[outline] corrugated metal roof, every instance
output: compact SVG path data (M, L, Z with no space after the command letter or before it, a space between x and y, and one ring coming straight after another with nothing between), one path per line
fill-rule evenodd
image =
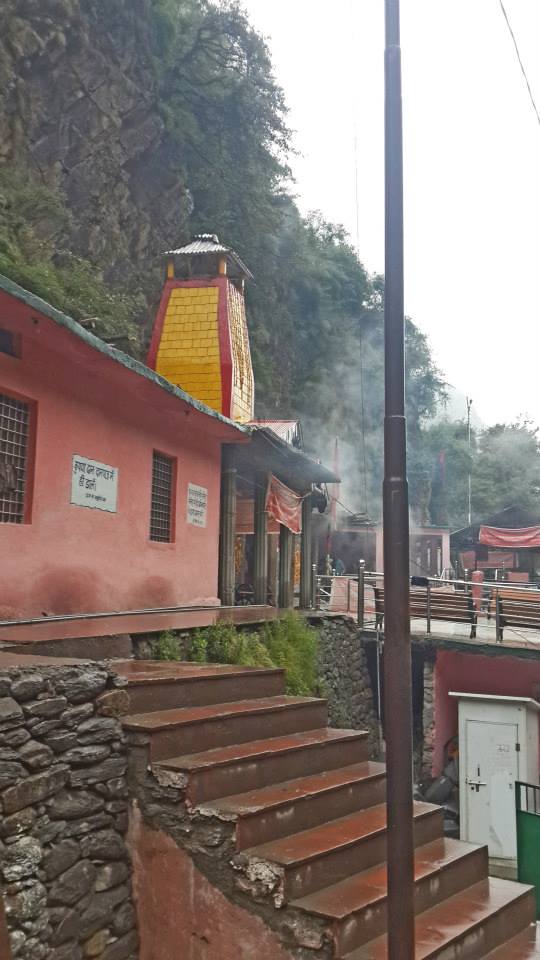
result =
M267 427L292 446L297 447L303 447L302 432L302 428L299 420L250 420L249 425L258 428Z
M231 249L220 243L217 235L205 234L197 236L187 244L179 248L166 251L167 254L182 255L190 256L198 254L223 252L226 253Z
M179 248L166 251L166 255L187 257L208 254L217 254L222 253L232 260L243 274L248 278L253 279L252 274L236 252L231 248L221 243L217 235L209 234L201 234L196 236L187 244Z
M259 426L269 426L276 432L287 431L296 428L300 421L296 420L267 419L255 419L249 422L254 425Z

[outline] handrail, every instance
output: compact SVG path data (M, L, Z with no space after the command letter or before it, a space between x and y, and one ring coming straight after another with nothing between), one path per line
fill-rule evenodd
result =
M55 615L23 619L5 620L0 620L0 628L7 628L17 626L30 626L34 625L103 619L131 616L176 613L186 613L203 612L223 614L224 612L238 610L237 606L232 607L216 604L212 605L174 606L125 610L102 611L76 614ZM267 609L267 605L252 605L250 609Z
M540 590L533 585L525 585L498 581L478 581L454 579L443 577L426 576L417 578L420 582L411 585L410 598L410 611L412 619L426 620L426 635L432 635L432 621L447 621L471 625L470 639L475 639L478 623L487 623L494 615L495 639L502 643L504 626L540 629ZM366 621L366 586L375 591L375 604L374 617L376 631L381 630L384 616L384 576L382 572L365 570L365 561L359 561L358 574L327 574L317 575L316 606L332 604L334 584L345 581L347 585L343 595L343 606L340 610L345 611L345 592L347 613L356 612L359 627L363 628ZM356 610L351 610L351 583L359 584Z
M506 581L490 581L484 580L476 582L469 580L455 579L422 575L422 579L438 585L443 584L464 586L468 588L475 587L481 588L490 587L497 589L528 592L540 594L540 590L536 585L532 584L514 583ZM381 578L384 579L384 573L379 571L369 571L365 570L365 577ZM354 574L348 576L354 579Z

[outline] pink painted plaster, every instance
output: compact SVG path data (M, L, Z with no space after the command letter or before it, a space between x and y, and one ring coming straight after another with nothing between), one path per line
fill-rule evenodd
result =
M0 353L0 391L30 401L35 413L35 468L29 480L27 523L0 525L1 618L12 618L81 612L109 611L154 606L217 603L221 443L243 441L239 431L204 414L92 348L48 318L31 310L21 301L0 291L0 326L21 334L22 354L20 360ZM115 514L70 504L72 459L75 453L119 469L117 510ZM177 460L177 480L174 498L175 540L171 543L156 543L149 540L152 456L155 449ZM206 529L187 524L187 490L189 482L208 488L208 512Z
M134 890L137 908L140 940L140 960L245 960L292 960L290 953L285 951L276 934L258 917L228 900L196 867L190 857L168 836L145 825L136 807L131 815L129 840L134 871Z
M499 656L493 657L449 651L438 651L435 672L435 738L433 771L436 776L441 771L444 755L444 745L458 730L458 700L448 696L449 691L507 696L533 697L540 682L540 661Z

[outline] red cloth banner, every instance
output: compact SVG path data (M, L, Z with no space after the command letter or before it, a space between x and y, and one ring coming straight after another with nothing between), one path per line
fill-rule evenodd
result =
M540 547L540 526L512 529L481 526L479 536L479 542L491 546L513 549L529 548Z
M236 503L236 522L235 531L237 535L254 535L254 500L238 497ZM272 534L279 533L279 524L270 518L267 524L267 533Z
M270 517L289 529L294 534L300 534L302 525L301 520L301 509L303 497L298 495L275 477L271 475L266 498L266 511Z

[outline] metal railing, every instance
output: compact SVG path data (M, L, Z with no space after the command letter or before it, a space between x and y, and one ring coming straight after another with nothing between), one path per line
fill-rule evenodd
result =
M521 781L515 781L516 803L516 810L536 815L540 817L540 786L536 784L531 784Z
M428 576L412 576L411 581L410 619L425 621L425 635L431 635L434 620L469 625L471 638L476 636L477 625L493 631L496 641L503 642L505 628L516 634L521 629L540 631L540 589L534 584L517 584L499 581L473 581L466 575L466 579ZM359 562L357 575L320 575L313 565L313 606L319 610L351 614L356 617L361 628L372 626L378 631L382 630L384 619L384 573L377 571L366 571L364 561Z
M536 918L540 919L540 786L519 781L515 781L516 829L518 880L523 883L531 884L535 887L536 907Z
M359 621L363 623L364 619L365 595L365 561L360 561L358 565L358 572L356 576L331 574L320 575L317 571L317 566L313 564L313 584L312 588L313 606L319 610L330 610L333 596L336 592L336 583L343 586L343 595L345 599L345 609L337 612L354 613Z

